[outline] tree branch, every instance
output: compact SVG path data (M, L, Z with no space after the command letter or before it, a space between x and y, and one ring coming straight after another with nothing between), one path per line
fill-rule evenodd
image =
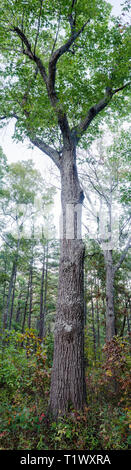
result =
M71 29L71 33L73 34L75 28L76 20L76 13L73 19L73 11L74 7L77 2L77 0L73 0L72 3L71 7L71 11L69 17L68 17Z
M12 31L16 32L16 33L20 38L22 42L22 46L23 44L26 46L26 50L23 46L23 54L27 55L30 59L36 63L42 77L45 83L47 88L48 88L48 79L45 68L40 58L36 56L34 52L32 52L31 45L28 40L24 33L18 27L14 27L13 26Z
M127 225L130 221L131 219L131 215L129 215L129 216L125 222L124 223L120 230L120 236L121 236L123 231ZM119 236L119 238L120 238L120 237Z
M59 32L60 25L61 15L61 8L60 8L58 20L58 24L57 28L56 35L52 49L51 54L53 54L55 48L55 44L56 45Z
M57 167L59 170L60 168L60 156L59 152L51 147L42 140L38 139L40 138L35 137L33 138L30 134L29 136L29 131L27 136L30 140L30 141L33 145L37 147L44 153L50 157L53 162ZM2 120L10 118L10 119L14 117L15 118L18 120L20 118L14 113L9 116L7 116L5 115L0 117L0 120Z
M119 88L113 90L109 87L106 88L106 91L104 97L95 105L90 108L84 120L83 119L77 127L72 129L72 134L76 140L77 144L83 134L88 128L93 119L109 104L113 96L114 95L119 92L126 88L126 87L130 85L131 82L127 82L126 84Z
M60 57L68 51L70 47L80 35L83 31L90 20L89 20L87 21L86 21L80 30L76 32L74 29L73 29L70 37L64 45L59 48L51 55L49 63L49 85L50 93L54 95L55 91L54 88L55 84L56 68L57 63Z
M130 237L126 246L118 262L114 267L114 275L116 272L120 267L125 258L127 253L129 249L130 247L131 249L131 237Z
M113 95L124 89L131 84L131 82L127 82L126 84L121 87L116 89L113 91Z
M41 0L40 3L40 9L38 21L37 33L36 36L34 48L34 55L35 55L37 43L39 35L40 28L40 24L41 16L42 12L43 0Z
M27 55L31 60L35 62L46 86L47 92L52 105L56 112L58 117L58 121L63 137L67 137L65 138L69 140L70 138L70 131L66 114L65 113L59 104L59 103L55 90L54 63L56 69L56 65L58 58L58 51L61 51L60 52L60 56L63 52L64 54L62 47L57 51L54 52L52 56L53 58L52 62L52 66L51 68L51 63L50 61L49 71L50 75L48 79L48 77L44 66L40 58L33 53L31 47L31 45L28 40L24 33L17 27L13 28L13 29L20 38L22 42L26 47L26 49L25 50L23 46L23 53Z
M86 131L90 124L97 114L99 114L109 103L110 102L113 95L111 90L106 90L105 96L95 105L90 108L84 120L82 120L78 126L72 130L72 133L76 139L77 143L78 143L81 137L85 131Z
M16 32L16 33L20 38L22 42L22 46L23 44L25 45L27 49L25 50L23 47L23 53L24 53L29 56L32 60L34 59L34 55L31 49L31 45L28 40L23 31L24 30L22 30L18 27L13 27L12 26L11 31Z
M6 115L0 116L0 122L1 120L12 119L13 118L18 119L18 115L14 112L15 113L11 113L11 115Z
M34 138L29 135L29 138L32 144L38 148L44 153L50 157L53 162L57 167L59 170L60 168L60 157L59 152L51 147L42 140L38 139L40 138L34 137Z
M70 47L80 35L83 31L85 27L90 20L87 20L80 30L76 32L74 28L72 29L70 38L69 38L65 44L56 50L51 55L49 62L49 66L48 71L49 69L48 78L48 95L50 99L51 103L55 110L57 114L58 118L58 123L60 127L65 143L70 142L71 142L71 134L69 126L67 117L65 113L59 104L59 101L56 92L55 87L56 69L57 63L60 57L69 51Z
M99 182L100 188L100 189L97 187L95 183L92 179L89 173L88 175L86 172L86 175L95 191L99 194L99 196L104 198L108 206L109 206L109 202L106 196L103 191L102 187L101 186Z

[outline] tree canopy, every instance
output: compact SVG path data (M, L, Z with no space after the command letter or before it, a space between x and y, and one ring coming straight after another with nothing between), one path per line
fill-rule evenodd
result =
M89 139L98 127L97 115L101 112L101 119L103 118L105 109L108 105L108 112L112 109L116 113L127 115L128 109L127 97L130 79L130 68L129 63L130 51L129 40L130 28L128 24L120 25L116 18L111 17L111 5L105 1L94 0L86 2L85 0L51 1L27 1L23 0L7 1L1 0L1 52L2 56L1 79L4 84L1 88L1 118L15 116L17 120L15 136L21 139L25 134L46 153L50 154L55 163L59 164L59 156L62 146L61 132L66 128L70 127L74 139L78 142L88 128Z

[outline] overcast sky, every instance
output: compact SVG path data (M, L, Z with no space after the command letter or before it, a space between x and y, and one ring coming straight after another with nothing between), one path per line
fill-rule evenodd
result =
M121 12L121 6L122 0L121 1L117 0L109 0L109 2L113 7L112 11L113 15L114 15L118 16Z

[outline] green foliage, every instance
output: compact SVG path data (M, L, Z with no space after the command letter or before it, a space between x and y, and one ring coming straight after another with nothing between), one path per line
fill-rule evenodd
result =
M47 364L46 348L42 346L34 331L27 329L23 336L21 333L13 331L10 332L6 331L2 338L1 366L0 381L1 407L0 434L1 438L6 440L6 448L16 448L24 442L25 447L26 445L26 438L30 432L30 440L33 432L37 434L39 441L39 434L41 419L41 407L45 407L45 399L47 401L49 390L50 374L50 370Z
M24 335L14 331L10 332L6 332L2 339L3 342L0 383L1 407L0 434L1 449L35 449L39 450L44 449L91 449L104 449L125 450L129 448L130 444L130 422L131 416L130 412L129 391L129 352L128 343L126 339L117 338L111 343L105 346L103 350L103 362L97 367L88 368L86 373L87 391L87 404L81 412L75 410L71 407L66 416L59 416L57 421L52 420L52 417L47 416L49 394L50 374L50 353L52 346L52 337L48 336L45 340L45 345L41 344L34 331L27 329ZM114 394L114 379L116 389Z
M105 361L102 366L103 372L102 376L99 383L102 381L102 384L105 388L105 393L107 397L111 398L114 403L115 404L127 406L129 402L130 390L131 382L130 371L131 361L129 345L129 340L126 338L123 339L117 336L113 338L113 340L108 343L103 347Z
M48 142L55 143L59 146L59 134L57 116L51 106L45 85L40 74L36 72L36 64L26 56L26 50L22 56L23 44L15 29L19 27L28 39L31 48L41 60L47 73L51 51L61 46L67 41L71 34L69 19L72 12L70 1L53 1L44 2L40 10L40 1L34 1L27 2L23 0L16 2L1 0L1 53L3 57L3 65L1 71L1 80L5 81L5 86L1 88L2 113L8 117L12 114L19 116L15 131L15 138L21 139L30 132L34 135L44 138ZM66 110L71 126L76 125L81 118L85 117L87 110L102 98L107 86L114 89L121 87L129 78L129 59L130 55L129 46L130 29L128 23L121 31L118 21L110 17L111 7L108 2L98 0L82 1L77 0L74 6L73 13L76 31L79 31L87 21L86 27L67 53L61 57L57 65L56 90L60 105ZM124 89L118 99L115 95L110 106L114 110L119 107L119 113L125 113L125 92ZM98 126L93 125L89 132L91 139ZM103 110L101 117L106 114Z

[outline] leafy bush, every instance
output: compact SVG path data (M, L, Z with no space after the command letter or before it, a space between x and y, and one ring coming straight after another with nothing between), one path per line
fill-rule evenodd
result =
M129 365L130 359L128 349L128 344L126 339L117 338L103 347L103 359L102 364L87 369L86 382L87 380L87 404L81 413L71 408L69 413L65 416L59 418L57 422L47 415L50 383L50 368L52 360L52 345L53 339L50 335L45 339L44 344L41 344L34 331L27 329L24 335L14 331L6 333L3 338L3 345L1 355L0 390L1 399L0 420L0 431L1 449L66 449L75 449L79 450L88 449L92 450L96 449L128 449L130 445L130 437L129 433L131 425L130 420L131 416L129 398L129 390L130 380Z
M3 343L0 360L1 360L0 375L1 414L0 427L0 436L2 440L6 441L6 448L17 448L19 441L20 443L24 433L26 438L26 432L38 434L40 425L39 418L41 415L41 408L44 407L47 401L50 377L50 370L47 365L47 359L46 350L43 346L42 348L39 340L36 336L33 330L26 330L24 335L14 331L6 333L3 338Z
M114 337L114 339L106 344L103 349L104 356L104 360L102 366L102 372L101 377L99 381L99 385L103 387L103 391L106 395L106 399L110 400L112 399L114 404L119 405L123 404L124 405L129 405L129 400L131 383L130 368L131 362L131 358L129 354L129 340L126 338L123 339L118 337Z

